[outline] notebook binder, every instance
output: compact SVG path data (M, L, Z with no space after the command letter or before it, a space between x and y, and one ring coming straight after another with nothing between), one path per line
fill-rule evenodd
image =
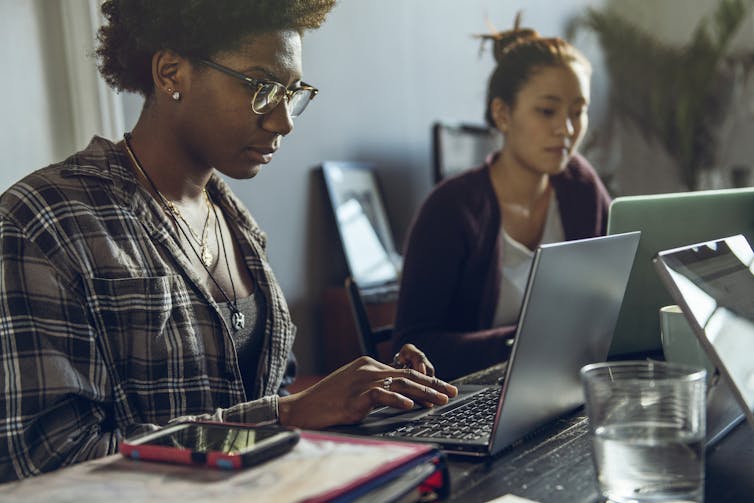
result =
M25 480L3 484L0 501L48 502L63 499L80 503L108 501L145 501L163 503L211 502L216 503L247 503L265 501L300 503L375 503L443 499L449 495L449 478L445 458L435 445L403 442L325 432L302 431L300 440L293 450L277 458L249 468L232 470L131 459L118 454L78 464Z
M449 495L450 487L445 455L434 445L400 442L364 437L316 432L303 432L301 437L313 442L330 441L376 448L389 445L395 445L408 449L406 453L381 465L346 484L311 498L304 499L301 503L348 503L352 502L363 503L374 501L385 502L401 501L413 492L418 500L427 498L430 494L439 499L444 499Z

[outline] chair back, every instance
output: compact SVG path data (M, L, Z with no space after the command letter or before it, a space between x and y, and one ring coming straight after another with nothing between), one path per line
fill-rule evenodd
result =
M501 148L502 144L502 137L497 130L485 126L472 124L454 124L442 122L435 122L432 127L433 167L433 174L434 182L437 183L450 176L481 165L489 154Z
M362 354L380 360L380 355L378 349L378 344L389 341L392 334L393 326L372 327L365 304L358 285L350 276L345 279L345 286L354 319L360 347Z

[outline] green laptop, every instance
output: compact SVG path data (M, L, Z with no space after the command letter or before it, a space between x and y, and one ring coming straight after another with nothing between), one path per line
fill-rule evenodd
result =
M610 205L608 222L608 234L616 234L639 230L642 234L616 326L609 355L615 358L628 357L632 354L661 351L658 309L662 306L675 303L658 276L652 261L657 252L701 242L722 238L740 233L746 237L750 244L754 245L754 187L716 190L650 195L617 197Z

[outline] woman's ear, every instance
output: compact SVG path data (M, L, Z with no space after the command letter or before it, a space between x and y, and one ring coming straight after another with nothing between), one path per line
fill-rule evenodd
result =
M152 75L156 93L163 93L169 96L176 101L180 100L181 94L187 90L188 84L188 60L169 49L163 49L156 52L152 58Z
M506 134L510 124L510 106L498 97L494 97L491 103L491 115L496 127L501 133Z

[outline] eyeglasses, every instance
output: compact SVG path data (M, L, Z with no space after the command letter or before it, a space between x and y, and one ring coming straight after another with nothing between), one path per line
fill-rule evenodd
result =
M306 108L309 103L318 93L317 89L303 82L295 89L288 89L282 84L269 80L257 80L212 61L200 58L199 62L214 69L245 82L251 89L253 93L251 99L251 108L253 112L259 115L267 114L277 107L285 98L287 102L288 112L291 118L298 117Z

